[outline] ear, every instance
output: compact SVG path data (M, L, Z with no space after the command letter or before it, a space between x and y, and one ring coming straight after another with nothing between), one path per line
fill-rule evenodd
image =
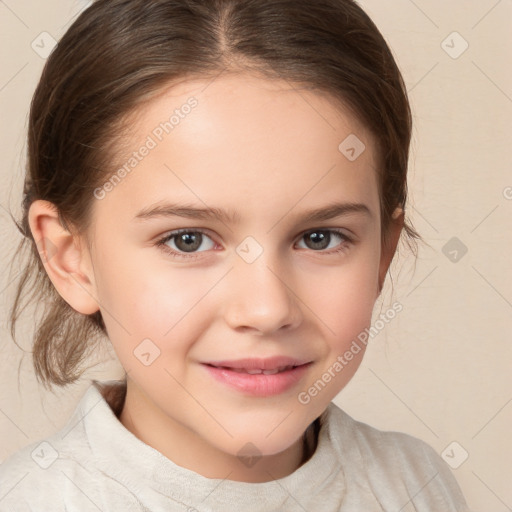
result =
M53 203L42 200L36 200L31 204L28 214L28 220L31 232L36 243L45 269L56 290L71 307L82 314L91 314L99 310L99 305L96 297L93 272L89 252L83 239L75 237L61 225L56 207Z
M379 272L379 295L382 290L386 275L396 250L398 243L404 224L404 212L402 208L396 208L392 216L389 227L382 245Z

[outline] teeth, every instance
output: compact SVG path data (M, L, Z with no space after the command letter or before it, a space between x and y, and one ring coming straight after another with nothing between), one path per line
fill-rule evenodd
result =
M239 369L240 372L251 374L251 375L265 373L265 372L260 369Z
M246 373L252 375L262 374L267 375L271 375L275 374L292 369L294 367L292 366L283 366L285 367L281 367L271 370L253 369L231 368L225 367L226 369L240 373Z

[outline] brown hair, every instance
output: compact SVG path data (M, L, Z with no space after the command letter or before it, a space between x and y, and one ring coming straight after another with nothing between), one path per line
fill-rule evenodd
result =
M107 332L101 314L83 315L72 309L58 294L46 273L28 223L28 209L34 200L43 199L55 204L62 225L72 233L83 233L88 229L94 189L105 182L105 176L114 163L116 149L123 136L126 117L169 84L191 77L214 77L224 70L228 72L253 71L272 79L281 79L325 93L355 114L374 136L377 146L383 241L395 207L405 207L407 192L407 172L412 123L406 88L391 51L377 28L354 0L96 0L71 26L48 59L31 103L28 133L28 166L25 180L22 221L16 225L23 235L18 252L28 250L29 262L23 267L10 317L11 334L15 340L16 321L29 303L45 306L44 314L36 326L33 348L33 361L37 379L46 386L54 384L62 386L76 381L84 371L81 366ZM411 248L419 236L407 220L404 227Z

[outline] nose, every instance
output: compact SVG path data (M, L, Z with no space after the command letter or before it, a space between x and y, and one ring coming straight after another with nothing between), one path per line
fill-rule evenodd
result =
M229 326L235 330L252 331L256 334L271 334L279 330L296 328L302 320L303 316L300 306L300 302L293 289L293 281L290 270L284 271L285 265L268 251L264 251L256 261L249 263L237 257L233 270L228 275L227 289L225 305L225 319Z

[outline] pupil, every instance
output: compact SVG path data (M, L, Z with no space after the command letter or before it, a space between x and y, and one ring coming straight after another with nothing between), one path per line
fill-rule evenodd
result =
M323 249L327 247L329 244L330 239L330 235L326 232L320 231L316 231L318 232L313 232L309 234L308 238L313 242L313 248L319 249Z
M201 233L195 233L192 234L188 233L184 233L179 236L176 240L176 244L180 250L184 250L186 252L192 252L198 248L201 244ZM180 242L184 242L184 246L180 247Z

